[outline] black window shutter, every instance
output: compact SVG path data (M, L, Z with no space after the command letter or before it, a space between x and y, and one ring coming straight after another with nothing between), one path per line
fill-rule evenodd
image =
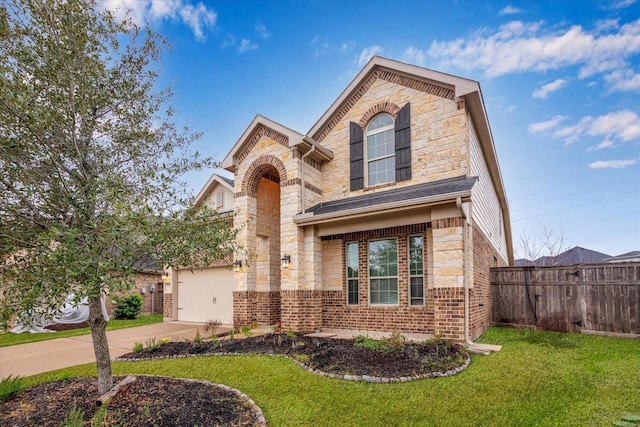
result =
M411 180L411 143L410 120L410 103L407 103L398 113L395 122L395 157L396 181Z
M363 129L356 123L350 121L350 190L352 191L362 189L364 186L363 139Z

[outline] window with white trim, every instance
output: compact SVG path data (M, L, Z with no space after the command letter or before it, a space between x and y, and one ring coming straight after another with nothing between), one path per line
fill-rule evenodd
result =
M357 305L359 302L359 276L358 243L356 242L348 242L346 248L346 258L347 280L347 304L352 305Z
M420 306L424 305L424 238L420 235L416 235L408 237L409 243L409 300L411 306Z
M389 114L382 114L377 116L370 122L366 128L365 141L366 139L366 166L367 186L371 186L396 181L395 141L394 120Z
M369 300L371 305L398 305L398 270L397 239L381 240L369 241L368 245L369 267Z

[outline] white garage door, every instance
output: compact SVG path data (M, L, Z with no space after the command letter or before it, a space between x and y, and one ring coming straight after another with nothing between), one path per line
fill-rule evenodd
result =
M178 270L178 320L184 321L203 322L210 320L219 320L224 324L233 324L233 272L227 267L220 267L201 270Z

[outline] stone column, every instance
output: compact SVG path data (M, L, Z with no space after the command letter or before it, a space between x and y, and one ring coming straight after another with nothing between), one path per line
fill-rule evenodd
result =
M464 342L464 270L463 217L436 219L432 223L433 283L433 287L430 291L434 314L434 334L460 343Z

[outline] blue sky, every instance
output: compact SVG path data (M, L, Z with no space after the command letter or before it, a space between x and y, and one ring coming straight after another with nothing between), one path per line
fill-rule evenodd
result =
M564 234L566 246L580 246L614 255L640 249L640 0L593 1L354 1L274 1L104 0L110 9L123 3L138 23L148 23L172 42L173 50L164 57L162 83L175 85L175 107L189 127L206 133L195 148L221 161L257 113L305 134L374 54L480 81L510 206L516 255L522 236L537 238L544 228ZM194 192L199 191L214 170L188 176Z

